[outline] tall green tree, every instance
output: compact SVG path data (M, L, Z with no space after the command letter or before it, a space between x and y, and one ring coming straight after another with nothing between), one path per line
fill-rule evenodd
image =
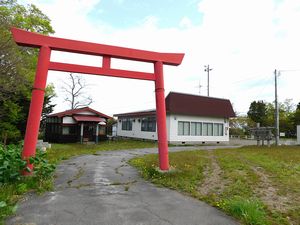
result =
M256 123L260 123L260 126L267 126L267 110L266 103L263 101L254 101L252 102L251 103L249 109L247 113L248 117L253 121Z
M266 103L266 112L267 116L265 124L267 125L265 126L275 126L275 110L274 103Z
M292 122L293 120L293 127L295 131L295 135L296 134L296 130L298 125L300 125L300 102L299 102L296 109L294 114L293 117Z
M52 103L52 99L56 97L55 89L53 84L49 84L46 88L46 93L45 91L43 106L41 122L40 129L41 132L44 133L44 131L46 124L46 119L47 115L51 114L54 110L54 107L57 105Z
M280 132L285 133L286 137L294 137L296 133L296 123L300 123L300 110L295 109L295 105L293 104L291 99L287 99L283 102L279 103L279 123ZM248 113L248 117L256 122L260 122L262 126L275 126L275 112L274 103L263 102L257 102L253 101L250 106ZM300 104L298 104L297 108L300 108Z
M33 82L37 60L38 50L29 48L18 47L13 40L10 31L11 27L15 27L47 35L48 34L54 33L54 31L50 24L50 19L44 14L33 4L25 6L18 4L16 0L0 0L0 83L0 137L2 142L6 142L21 137L25 129L31 94L31 89Z
M50 114L54 111L54 107L57 105L52 103L53 98L57 97L56 96L54 85L51 82L46 88L46 90L44 98L44 104L42 112L42 120L46 118L48 114Z
M296 131L293 126L294 126L293 121L294 116L295 112L295 106L292 102L292 99L286 99L283 103L279 103L279 128L280 132L284 132L286 137L291 137L295 136Z

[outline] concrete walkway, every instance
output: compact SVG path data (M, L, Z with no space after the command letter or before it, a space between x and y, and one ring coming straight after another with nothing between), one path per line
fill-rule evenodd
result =
M139 177L137 171L126 163L130 158L140 155L157 152L157 149L142 149L138 150L131 150L100 152L99 155L89 155L77 157L64 161L57 169L57 175L55 191L46 193L40 197L32 193L24 202L20 203L16 216L8 219L6 224L49 225L90 225L94 224L113 225L224 225L238 224L235 220L227 216L218 210L202 202L174 191L164 188L157 187ZM184 148L170 148L170 151L180 151ZM205 148L215 148L213 147L202 147Z

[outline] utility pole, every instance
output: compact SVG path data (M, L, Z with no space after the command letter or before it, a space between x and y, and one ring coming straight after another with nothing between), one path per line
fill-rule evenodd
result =
M275 145L278 146L279 144L279 108L278 104L277 87L277 79L280 74L280 71L275 70L274 72L275 80Z
M209 72L213 69L208 66L210 65L206 65L203 67L205 67L204 71L207 72L207 96L209 96Z

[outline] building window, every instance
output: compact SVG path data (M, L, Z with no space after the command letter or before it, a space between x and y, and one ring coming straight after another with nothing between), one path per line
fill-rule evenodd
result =
M70 132L69 127L63 127L62 132L63 135L68 135Z
M202 134L202 123L198 122L191 122L191 135L194 136L201 136Z
M219 136L224 136L224 125L223 124L219 124Z
M128 118L124 118L123 120L122 118L122 130L128 130L128 131L132 130L132 120Z
M154 132L156 132L156 118L154 117L146 117L148 118L143 118L142 120L141 127L141 131Z
M213 130L214 136L223 136L223 124L219 123L214 123L214 129Z
M71 135L76 134L77 128L76 126L66 126L62 127L62 134L65 135ZM57 133L59 133L59 128L57 125Z
M202 132L203 136L213 136L213 123L203 123L203 128Z
M202 135L204 136L208 136L208 123L203 123L203 128Z
M186 136L190 135L190 122L178 121L178 135L182 136Z

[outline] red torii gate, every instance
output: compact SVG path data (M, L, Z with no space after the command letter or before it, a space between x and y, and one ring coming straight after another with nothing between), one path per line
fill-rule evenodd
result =
M156 108L157 128L158 137L159 165L161 170L169 170L168 147L166 121L166 116L163 71L163 65L169 65L176 66L181 64L184 54L180 53L161 53L134 49L114 46L93 43L52 37L26 31L12 27L11 32L16 43L21 46L40 48L35 79L32 91L32 95L27 123L22 156L23 160L35 155L35 153L42 110L48 70L89 74L128 78L155 81ZM97 67L55 62L50 61L51 50L99 56L103 56L102 67ZM125 59L129 60L146 62L154 64L154 73L131 71L111 68L111 58ZM28 167L33 169L33 165L28 163Z

